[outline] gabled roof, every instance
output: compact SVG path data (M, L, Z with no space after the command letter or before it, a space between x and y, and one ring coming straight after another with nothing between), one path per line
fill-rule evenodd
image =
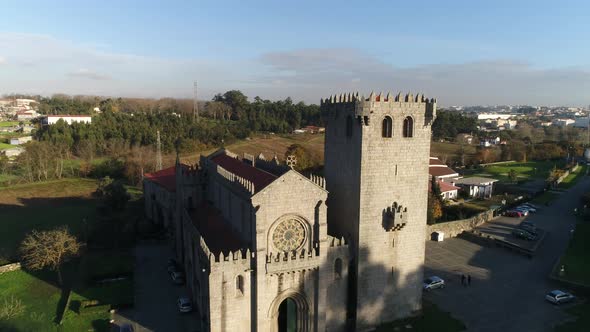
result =
M218 154L214 154L209 157L210 160L224 169L253 183L255 191L258 192L277 179L277 176L255 167L248 163L242 161L229 155L224 152Z
M461 189L449 183L442 181L438 181L441 193L453 191Z
M162 187L169 192L175 192L176 190L175 166L173 166L168 168L164 169L151 173L147 173L144 175L144 179L151 181L158 184ZM184 168L189 167L186 165L180 165Z
M478 177L470 177L466 178L458 179L455 183L455 184L462 185L485 185L490 183L497 182L498 180L490 178Z
M210 251L217 255L221 252L227 253L230 251L235 251L244 247L245 247L237 234L233 231L231 227L226 224L220 211L206 202L204 202L190 212L190 216L195 226L205 241Z

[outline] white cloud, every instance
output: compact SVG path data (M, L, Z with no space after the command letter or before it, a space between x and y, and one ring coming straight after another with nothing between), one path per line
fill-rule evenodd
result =
M355 48L313 48L264 53L253 59L236 59L232 61L213 59L171 59L105 51L108 47L89 43L79 44L45 35L0 32L1 67L0 82L0 94L17 92L48 94L57 93L152 97L192 97L193 80L199 81L199 98L209 99L216 93L238 88L248 95L272 99L291 97L295 100L318 103L321 98L335 93L351 91L363 92L396 90L418 92L437 98L442 105L463 104L549 104L590 105L590 95L585 94L590 88L590 72L585 68L538 68L529 63L510 59L450 64L429 64L406 68L397 67L390 64L387 57L371 55Z

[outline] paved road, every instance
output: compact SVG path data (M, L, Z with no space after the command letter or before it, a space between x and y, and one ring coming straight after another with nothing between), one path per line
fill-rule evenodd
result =
M585 177L575 186L563 194L550 206L527 218L549 232L538 249L534 258L530 259L501 248L488 248L457 238L449 239L442 242L427 242L425 275L438 275L444 278L448 285L445 289L437 290L424 294L426 298L465 323L470 331L500 331L504 332L519 331L552 331L552 327L558 323L570 318L563 310L544 301L545 292L558 287L548 279L548 275L560 255L565 251L575 219L573 212L582 194L590 189L590 178ZM472 285L468 287L461 286L461 273L472 274Z
M136 332L163 331L182 331L191 332L198 331L198 319L195 314L180 314L176 307L177 297L186 293L183 287L173 285L168 275L166 264L172 253L168 245L151 244L149 245L138 245L135 250L136 257L135 278L135 305L133 309L121 311L115 315L114 319L118 325L128 322L134 326Z

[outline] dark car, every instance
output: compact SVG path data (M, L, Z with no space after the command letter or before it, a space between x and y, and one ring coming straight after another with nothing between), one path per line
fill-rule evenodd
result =
M524 239L528 241L532 241L536 240L537 236L530 233L522 229L518 228L517 228L512 231L512 233L513 235L518 238Z
M538 228L533 224L529 222L521 222L518 226L518 228L523 230L535 236L537 236L539 232Z
M506 212L505 215L509 217L522 217L523 215L524 214L520 211L514 210L510 210Z

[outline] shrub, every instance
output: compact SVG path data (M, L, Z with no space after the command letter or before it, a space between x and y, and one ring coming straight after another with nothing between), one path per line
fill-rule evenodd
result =
M17 299L13 294L10 298L4 299L1 305L0 310L0 320L6 320L22 315L24 312L26 307L25 306L20 299Z

